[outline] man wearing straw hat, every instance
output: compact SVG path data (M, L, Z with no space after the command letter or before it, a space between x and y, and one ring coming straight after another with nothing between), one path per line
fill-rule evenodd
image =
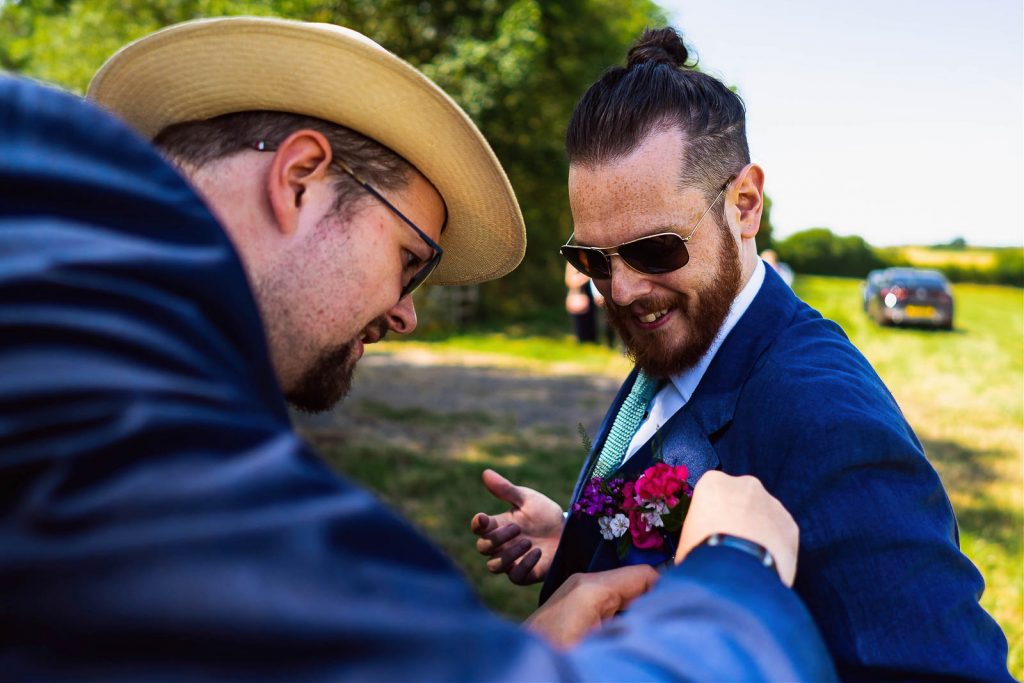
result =
M330 471L292 431L282 396L308 411L327 408L342 397L365 344L416 327L411 293L424 279L455 285L499 277L517 265L524 251L523 223L509 184L485 141L459 107L418 72L364 37L339 27L272 20L233 19L195 22L166 29L123 49L96 75L89 96L155 142L191 182L191 186L121 122L68 96L18 80L0 80L0 374L0 487L0 602L3 606L4 675L16 679L114 680L220 678L311 680L830 679L831 665L806 610L775 574L791 581L798 533L788 514L755 480L715 474L699 483L680 545L679 564L656 581L650 568L627 568L570 581L528 623L540 637L485 611L444 555L372 497ZM745 537L776 557L777 570L732 547L699 545L718 531ZM630 603L629 612L569 651L551 647L573 643Z

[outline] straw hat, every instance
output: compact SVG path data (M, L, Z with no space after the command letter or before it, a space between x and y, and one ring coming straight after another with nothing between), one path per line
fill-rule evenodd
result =
M449 219L440 243L446 254L428 282L435 284L469 284L504 276L523 259L526 240L523 219L508 179L482 134L457 104L419 71L361 34L339 26L264 18L237 17L192 21L169 27L125 46L106 62L90 83L88 97L125 120L150 139L168 125L247 110L276 110L313 116L348 127L378 141L408 160L431 181L446 201Z

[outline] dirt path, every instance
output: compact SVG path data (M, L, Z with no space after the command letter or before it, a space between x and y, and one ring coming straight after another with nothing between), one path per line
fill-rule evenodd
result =
M394 445L422 452L426 449L439 454L463 451L489 432L516 432L534 439L579 444L578 424L582 423L590 435L595 432L620 383L618 379L559 368L553 374L511 365L505 357L438 355L416 350L369 354L360 362L351 394L336 410L316 416L294 415L298 428L311 436L328 436L344 442L382 439Z

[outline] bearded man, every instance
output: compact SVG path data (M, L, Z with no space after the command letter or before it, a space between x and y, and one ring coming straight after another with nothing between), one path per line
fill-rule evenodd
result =
M687 67L687 50L674 29L649 31L631 51L627 67L610 69L580 100L568 128L569 192L575 232L561 252L571 264L594 280L636 366L615 399L582 470L571 502L576 503L592 480L634 479L655 461L687 466L691 484L709 469L756 476L792 511L803 532L795 587L815 617L842 677L847 680L1008 680L1006 638L977 602L984 584L979 573L959 550L955 519L942 485L888 390L840 328L800 301L757 256L755 241L763 206L764 171L749 160L743 102L718 80ZM564 519L560 506L536 491L513 485L495 472L485 472L484 485L513 510L493 517L480 512L471 522L491 572L506 572L516 584L543 581L542 604L572 573L602 570L633 562L660 564L672 555L672 537L666 534L660 551L637 543L622 560L612 533L578 511Z

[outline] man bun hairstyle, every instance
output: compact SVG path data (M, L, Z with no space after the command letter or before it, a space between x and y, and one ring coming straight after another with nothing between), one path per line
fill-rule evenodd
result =
M727 180L750 161L745 129L745 108L740 97L717 79L696 70L680 34L671 27L646 30L638 42L629 50L626 67L611 67L586 92L576 106L566 132L566 148L570 163L590 166L608 162L627 155L638 147L650 134L677 127L683 132L685 164L681 159L680 180L682 185L701 188L710 202Z
M688 51L677 32L670 28L646 30L642 37L629 51L627 57L627 70L644 63L667 64L675 67L686 68L689 56Z

